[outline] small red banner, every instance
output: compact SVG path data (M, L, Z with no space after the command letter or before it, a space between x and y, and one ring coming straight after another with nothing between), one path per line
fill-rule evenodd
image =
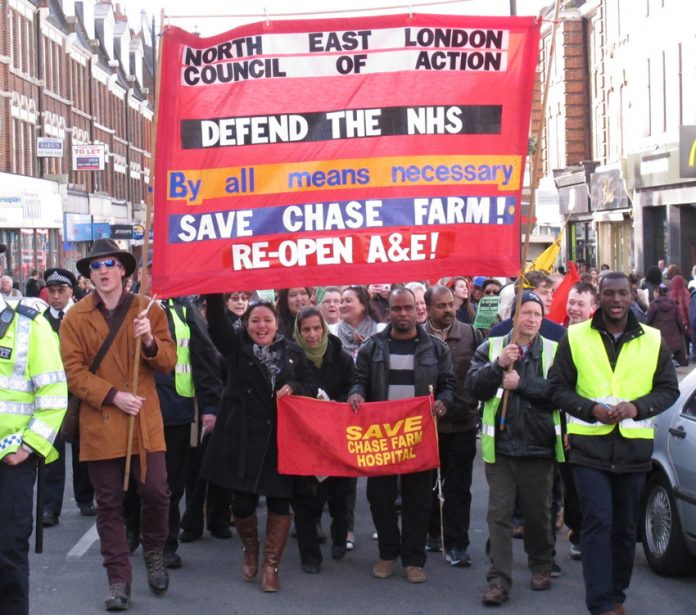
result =
M349 404L295 396L287 396L278 400L278 470L280 474L355 477L403 474L432 469L439 466L439 458L436 426L431 411L431 400L427 397L418 397L399 401L364 403L356 414Z

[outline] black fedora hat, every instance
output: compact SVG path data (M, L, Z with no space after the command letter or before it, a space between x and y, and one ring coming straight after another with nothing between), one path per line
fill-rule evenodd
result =
M120 249L114 240L103 238L95 240L88 255L77 261L76 267L79 272L86 277L90 277L90 269L89 265L92 260L99 257L114 256L120 261L125 270L125 277L130 276L134 271L136 267L136 259L130 252Z
M77 284L77 281L73 273L66 269L60 268L49 268L44 272L43 276L47 286L60 285L68 286L71 288L75 288Z

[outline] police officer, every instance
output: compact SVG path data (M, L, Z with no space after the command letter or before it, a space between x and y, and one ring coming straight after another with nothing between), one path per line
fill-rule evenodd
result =
M61 268L49 268L42 274L46 283L50 306L42 313L57 335L58 334L63 317L74 304L73 293L78 282L72 272ZM60 437L53 443L60 455L56 463L50 464L45 470L45 493L43 517L43 527L51 527L58 523L62 508L65 477L65 459L64 454L65 444ZM90 482L85 462L79 462L79 439L72 443L73 488L75 500L82 516L94 516L96 512L93 503L94 491Z
M59 351L58 340L47 321L41 315L46 303L37 299L6 299L0 296L0 613L7 615L28 614L28 599L29 572L28 555L28 543L32 528L32 508L36 458L45 458L48 463L56 460L58 454L53 444L67 407L67 386ZM0 245L0 254L6 250L5 245Z

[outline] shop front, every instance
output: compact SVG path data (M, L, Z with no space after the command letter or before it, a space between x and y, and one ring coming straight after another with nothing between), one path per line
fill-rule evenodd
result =
M589 267L597 266L596 234L591 211L588 185L589 181L589 170L596 167L596 163L587 163L583 165L576 165L555 172L554 180L558 189L560 215L566 222L566 232L563 243L564 247L565 260L576 262L583 259Z
M63 201L64 197L61 191L61 184L52 181L0 172L0 243L7 245L7 252L0 256L0 266L23 290L26 280L34 269L41 271L61 264L61 237Z
M627 158L626 167L627 187L632 193L635 207L636 267L642 271L664 259L667 264L677 264L685 275L689 275L692 267L696 262L696 180L688 167L689 149L685 143L682 148L681 156L687 160L685 177L680 172L680 146L674 143L647 153L635 154Z
M597 248L597 266L607 265L611 270L629 273L634 269L634 243L632 205L628 196L622 171L618 165L599 166L590 177L590 199L592 214L592 220L595 225Z

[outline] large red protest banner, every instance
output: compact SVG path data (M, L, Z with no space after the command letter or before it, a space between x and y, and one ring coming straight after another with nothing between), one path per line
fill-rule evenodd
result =
M421 397L391 402L375 402L362 404L358 413L354 413L349 404L295 396L285 396L278 400L278 471L283 474L331 476L375 476L407 473L432 469L439 466L439 459L436 424L431 412L430 397Z
M153 290L166 296L244 288L251 289L428 278L452 274L515 275L519 268L520 205L540 23L535 18L417 15L254 23L207 39L171 26L164 29L156 149Z

